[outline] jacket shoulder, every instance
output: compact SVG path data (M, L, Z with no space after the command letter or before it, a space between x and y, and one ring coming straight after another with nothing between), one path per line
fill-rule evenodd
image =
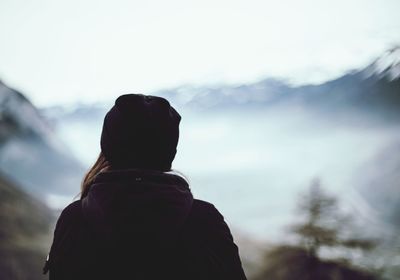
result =
M188 219L188 226L192 229L205 237L214 237L223 235L226 240L234 241L230 231L229 227L225 221L224 217L212 203L202 200L194 199L192 207L192 210Z
M50 254L50 256L53 252L61 247L61 240L65 239L66 234L71 232L71 229L75 227L82 219L81 201L78 200L71 203L66 207L62 211L57 221L54 232L54 238Z
M193 202L192 208L192 212L197 216L199 216L205 218L210 218L221 219L225 218L222 215L212 203L205 201L197 199L194 199Z
M93 237L87 226L83 216L81 199L71 203L66 207L64 208L59 217L54 232L53 242L50 249L48 265L48 269L50 272L50 279L101 279L98 277L92 278L96 271L94 269L93 271L95 259L94 257L98 252L93 242Z
M71 227L74 224L81 220L82 212L81 200L78 200L71 203L63 209L57 221L54 234L57 235L61 232L62 232L67 228Z
M187 246L190 249L188 255L195 259L194 263L201 263L203 268L197 272L201 274L199 271L207 271L202 279L224 279L234 280L239 279L241 280L246 279L242 266L237 245L235 243L229 227L225 221L223 216L212 203L206 201L195 199L192 206L192 211L189 217L186 232L188 237Z
M67 219L69 219L74 216L81 213L82 205L81 200L78 200L74 201L64 208L62 212L61 213L60 218Z
M194 199L193 201L193 205L196 207L200 207L206 209L215 209L215 207L212 203L202 200L198 199Z

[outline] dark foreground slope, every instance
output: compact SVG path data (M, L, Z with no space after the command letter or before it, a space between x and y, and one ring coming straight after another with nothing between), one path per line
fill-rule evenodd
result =
M48 244L50 235L50 226L53 220L51 212L45 205L28 195L0 173L0 279L10 279L14 280L27 279L42 279L41 270L47 251L43 244Z

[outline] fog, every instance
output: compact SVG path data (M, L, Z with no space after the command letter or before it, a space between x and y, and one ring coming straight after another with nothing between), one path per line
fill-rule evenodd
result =
M368 229L372 231L380 228L380 213L375 210L374 201L366 200L363 190L369 179L370 166L376 164L376 157L382 152L396 143L400 143L400 126L379 121L365 114L344 112L331 115L307 111L302 107L283 106L263 109L220 109L197 111L181 109L182 121L177 155L173 165L174 170L179 171L187 177L195 197L212 202L224 215L228 224L237 230L260 240L278 240L282 238L286 225L293 220L296 202L300 193L307 189L314 178L319 178L323 186L337 196L342 201L342 207L352 212L360 223L368 224ZM81 160L89 167L94 161L100 150L99 141L103 118L96 118L88 121L76 120L61 122L57 128L62 139ZM53 204L57 203L57 197L53 197ZM68 196L63 202L70 200Z

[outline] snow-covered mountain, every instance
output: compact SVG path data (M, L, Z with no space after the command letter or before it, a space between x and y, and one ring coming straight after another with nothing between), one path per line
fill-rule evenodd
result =
M182 87L159 91L154 94L167 97L180 106L187 107L198 110L205 109L218 109L233 108L260 107L293 104L313 109L337 112L344 109L361 110L372 112L391 114L398 114L400 106L400 47L388 51L363 69L353 70L333 80L320 84L314 84L298 86L294 86L287 82L270 78L255 83L236 86L204 87Z
M365 111L372 113L398 115L400 106L400 47L389 50L364 68L352 71L333 80L320 84L314 84L298 86L293 86L288 82L271 78L264 79L256 83L231 86L185 86L157 91L152 93L147 93L165 97L180 109L189 109L193 111L235 109L243 109L257 107L264 107L280 105L290 105L303 106L309 109L322 110L327 113L340 111L348 109ZM43 113L57 124L57 119L70 120L83 118L84 120L103 118L106 111L112 104L111 100L108 104L78 104L68 107L56 106L48 108L43 108Z
M84 172L82 165L71 153L54 132L50 124L24 95L8 87L3 83L0 82L0 170L19 185L27 192L48 202L54 202L54 198L60 195L67 195L71 196L79 192L79 185Z
M367 76L377 76L381 78L387 78L390 82L400 78L400 47L396 47L389 50L383 55L377 59L367 68L365 72L366 72Z

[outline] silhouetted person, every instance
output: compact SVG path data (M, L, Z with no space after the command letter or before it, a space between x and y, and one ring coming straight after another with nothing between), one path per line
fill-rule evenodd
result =
M82 183L81 199L72 203L64 209L58 220L54 234L54 239L44 271L49 271L49 279L183 279L187 280L192 279L246 279L241 263L237 248L224 218L211 203L194 199L185 178L171 172L171 165L176 153L179 134L180 115L164 98L134 94L121 95L105 117L101 138L101 153L93 167L89 170Z

